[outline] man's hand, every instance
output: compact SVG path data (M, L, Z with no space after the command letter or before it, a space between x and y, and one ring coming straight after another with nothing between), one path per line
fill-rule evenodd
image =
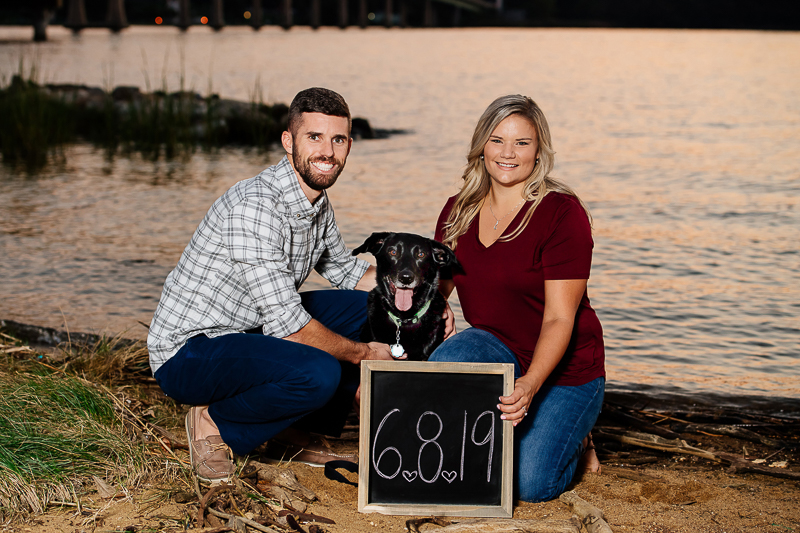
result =
M364 360L402 360L407 359L407 354L404 353L402 357L398 358L394 358L391 354L390 348L388 344L376 342L370 342L366 344L368 352Z
M285 340L297 342L318 348L329 353L339 360L348 362L357 365L363 360L393 360L388 344L374 342L368 343L357 342L341 336L329 330L316 319L312 319L308 324L293 334L285 337Z
M445 319L445 325L444 340L456 334L455 317L450 305L446 300L446 307L442 317Z

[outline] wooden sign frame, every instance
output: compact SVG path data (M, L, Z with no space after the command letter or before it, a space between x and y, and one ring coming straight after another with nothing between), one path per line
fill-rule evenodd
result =
M464 374L486 374L503 375L503 395L510 395L514 389L514 366L510 364L492 363L459 363L392 361L361 361L361 372L358 505L358 511L364 513L378 513L390 515L420 515L511 518L513 513L513 425L506 421L501 422L502 429L500 483L500 505L459 505L450 503L440 504L435 503L423 504L395 503L388 501L370 501L370 467L372 463L370 446L373 372L443 373Z

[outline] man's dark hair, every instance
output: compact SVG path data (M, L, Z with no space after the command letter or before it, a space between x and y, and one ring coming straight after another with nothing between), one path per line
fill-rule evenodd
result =
M288 130L294 135L302 119L302 113L320 113L331 116L344 117L348 118L348 129L350 128L351 122L350 110L343 97L334 91L324 88L314 87L299 92L294 98L290 105L288 115Z

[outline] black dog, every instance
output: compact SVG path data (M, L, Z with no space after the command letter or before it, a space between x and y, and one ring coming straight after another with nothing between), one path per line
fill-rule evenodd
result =
M447 304L438 289L440 272L444 269L462 269L453 251L441 243L415 234L382 232L373 234L360 246L353 251L353 256L366 251L372 253L377 259L377 285L368 295L368 321L362 333L362 340L383 342L391 345L400 344L410 360L426 361L436 347L443 341L445 328L444 312ZM392 353L396 357L401 357L401 353Z

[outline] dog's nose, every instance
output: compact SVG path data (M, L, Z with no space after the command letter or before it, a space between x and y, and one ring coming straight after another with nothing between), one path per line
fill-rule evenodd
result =
M413 280L414 279L413 274L407 271L405 271L398 274L398 281L403 284L410 284Z

